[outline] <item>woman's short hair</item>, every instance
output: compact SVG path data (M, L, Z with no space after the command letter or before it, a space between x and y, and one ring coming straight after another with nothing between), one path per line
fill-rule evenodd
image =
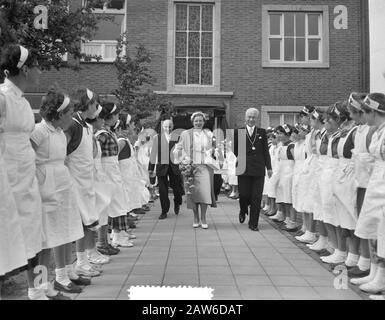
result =
M83 112L88 110L89 106L95 103L96 102L98 102L99 98L96 93L87 88L83 87L84 88L80 88L74 93L73 97L74 101L75 111L79 111Z
M2 73L7 69L9 76L18 76L22 67L24 66L31 67L38 61L38 56L35 50L27 49L18 45L13 44L8 46L2 51L0 61L0 69ZM29 53L25 61L21 61L24 63L20 63L22 55L22 50Z
M327 114L327 118L330 118L334 120L339 123L341 123L347 120L351 120L350 115L348 109L348 101L339 101L334 104L334 105L329 107L326 113Z
M105 120L109 120L110 119L115 115L120 113L120 107L118 107L115 103L111 102L101 102L102 110L100 114L100 117Z
M50 87L47 94L43 96L40 109L40 116L47 121L51 122L57 120L59 120L62 113L66 113L70 110L73 105L68 95L67 95L62 91L54 87Z
M385 115L385 95L381 93L372 93L368 95L367 96L363 102L363 111L367 113L373 112L377 112L382 114Z
M199 116L201 116L205 122L207 120L206 116L203 112L199 111L195 112L194 112L191 117L190 120L191 118L191 122L194 122L195 118Z

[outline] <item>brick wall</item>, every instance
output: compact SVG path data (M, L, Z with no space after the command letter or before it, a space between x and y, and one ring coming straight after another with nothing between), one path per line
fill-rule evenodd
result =
M310 1L302 0L244 0L240 1L222 0L221 15L221 91L233 91L234 95L230 102L230 125L238 125L242 123L245 109L249 107L260 107L264 105L302 105L306 104L327 105L344 98L353 90L361 90L362 71L361 56L361 22L360 1L352 0L344 0L337 2L330 0L314 0L310 4L329 5L329 45L330 69L276 68L262 68L262 29L261 12L263 4L308 5ZM151 68L157 81L153 89L166 91L168 0L128 0L127 29L129 33L130 51L137 44L141 43L150 50L152 59ZM40 90L45 89L52 81L57 81L64 88L74 89L80 84L85 84L99 93L108 94L117 86L114 66L110 64L85 64L81 72L77 74L69 71L53 72L44 75ZM335 30L333 26L334 16L333 10L336 5L345 5L348 9L348 30ZM190 97L169 98L193 105L198 102L200 106L205 104L209 105L221 103L215 99L202 96L196 98Z

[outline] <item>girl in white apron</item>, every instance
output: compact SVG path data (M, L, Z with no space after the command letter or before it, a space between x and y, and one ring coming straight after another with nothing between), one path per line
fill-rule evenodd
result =
M66 156L67 141L64 132L70 125L72 121L73 106L69 97L52 88L44 98L40 111L43 118L42 122L36 125L31 137L32 145L36 153L36 161L37 175L43 206L43 229L45 234L44 249L40 256L40 264L48 269L50 264L51 249L53 249L54 255L56 278L54 282L54 289L69 293L79 293L83 290L76 284L89 284L89 280L78 277L72 270L72 243L84 237L81 217L78 208L69 171L64 163ZM47 296L57 300L64 299L62 295L49 289L49 285L47 281L43 285L47 287Z
M349 98L349 104L348 108L351 117L358 125L355 135L353 154L353 159L355 166L354 170L355 176L355 182L357 186L357 199L356 197L357 214L359 214L361 210L367 186L374 164L374 157L369 152L369 147L373 133L377 129L373 126L371 127L366 124L362 108L363 101L367 94L362 94L352 93ZM367 239L358 239L352 231L349 236L357 242L357 247L359 246L359 250L357 249L357 256L355 256L355 267L348 270L349 277L363 277L368 275L370 270L370 258L369 243ZM349 266L348 262L345 263Z
M307 156L306 160L304 163L304 169L300 171L301 178L299 179L300 183L300 203L296 206L300 207L302 218L302 226L300 232L301 236L299 238L304 239L311 241L315 241L313 236L312 239L307 239L311 234L316 235L312 233L315 231L309 229L314 229L314 225L312 225L312 221L311 216L303 209L304 201L307 199L306 194L308 190L307 186L309 183L309 179L308 175L304 175L303 172L308 172L312 161L311 153L309 148L310 146L310 140L312 136L309 131L305 138L305 145ZM311 114L315 108L307 105L308 106L304 106L299 115L300 124L310 126L310 122ZM301 191L303 190L307 191L304 193Z
M334 250L333 254L321 257L321 260L326 263L333 264L343 263L347 257L346 239L343 234L340 224L339 216L337 210L337 199L333 192L337 175L340 162L338 158L339 154L338 150L338 146L341 133L340 126L344 124L349 118L349 114L347 109L347 105L343 102L337 102L334 106L330 107L327 112L327 118L326 129L330 132L336 132L330 137L328 147L327 160L323 174L321 178L321 197L323 213L323 221L326 226L330 243Z
M42 227L42 204L36 175L35 154L30 142L30 136L35 126L33 113L30 104L22 95L27 87L38 85L39 79L41 73L38 66L36 56L26 48L16 45L12 45L3 50L0 68L5 76L5 81L0 86L0 143L3 153L3 160L4 167L16 206L18 218L9 220L14 224L20 223L25 250L14 251L14 262L11 262L10 268L28 258L27 278L28 282L28 297L33 300L47 300L44 289L35 288L34 283L35 276L34 269L38 264L37 255L41 252L44 238ZM14 243L19 250L23 247L22 241L18 240ZM20 236L20 228L16 226L14 230Z
M102 156L101 161L109 183L114 185L115 192L108 209L109 219L108 223L112 231L112 246L117 247L132 247L133 243L129 241L124 235L122 231L125 231L129 229L127 216L129 205L128 200L124 191L124 187L118 160L119 148L117 137L111 130L115 125L118 120L120 108L111 102L104 102L102 105L102 111L99 116L105 121L104 127L95 134L100 144L102 151Z
M88 252L88 260L94 263L100 263L104 264L109 262L109 256L118 254L120 250L111 246L108 241L107 230L108 232L108 208L111 202L113 195L115 192L115 186L109 183L103 168L101 160L102 153L100 143L94 135L93 143L94 143L94 181L96 201L96 209L99 215L99 224L100 228L97 231L97 236L96 251L95 248ZM102 110L102 108L99 104L95 119L87 119L87 122L93 126L94 134L98 131L101 130L104 125L104 119L100 118L99 115Z
M76 113L73 117L71 126L65 131L67 138L67 154L66 163L71 175L76 193L76 198L81 216L84 230L84 237L76 242L76 250L77 260L75 268L75 272L79 275L89 277L100 276L100 269L95 265L91 265L87 257L86 249L91 250L94 246L94 233L97 229L99 216L96 210L96 199L94 183L93 134L93 128L84 121L88 118L94 118L96 114L98 104L96 95L90 90L86 88L81 88L76 91L75 98L76 102L75 107Z
M385 262L383 249L384 233L384 227L383 223L385 207L385 199L384 195L385 191L385 95L378 93L374 93L369 95L365 98L363 108L364 116L367 121L368 125L374 125L377 129L373 135L369 150L375 159L373 171L368 184L362 208L358 220L355 232L356 236L362 239L368 239L370 243L371 257L371 264L369 276L351 279L351 283L359 285L361 290L371 293L376 294L385 290ZM378 247L378 241L382 241L380 247Z
M294 232L298 230L298 226L296 221L297 213L303 212L302 208L303 198L307 191L304 187L304 182L301 174L304 169L305 162L307 157L305 136L309 133L310 128L307 124L297 125L297 131L295 145L293 151L292 151L295 162L293 172L292 199L292 208L291 217L286 229L285 230L290 232Z
M226 156L225 160L227 165L228 175L228 182L231 188L231 192L229 196L229 198L233 199L237 199L239 198L238 185L238 177L236 174L236 163L237 159L235 155L231 149L232 142L230 140L229 142L226 151Z
M277 213L276 194L276 190L278 182L279 173L278 156L279 146L279 142L277 137L276 132L273 132L271 136L271 145L269 151L271 159L273 174L271 178L266 177L267 182L266 187L266 191L268 199L267 203L269 208L266 213L267 216L272 216Z
M281 210L283 211L278 211L276 215L270 218L274 221L281 222L289 220L292 201L292 184L294 164L294 159L291 151L294 147L294 144L290 141L290 137L293 131L293 127L289 125L285 124L277 128L277 134L279 139L282 143L282 147L281 145L278 156L280 162L279 177L276 194L276 202L281 205Z
M98 243L92 242L93 249L87 249L87 256L89 261L94 264L104 264L109 263L110 260L108 256L117 254L120 250L114 248L108 244L107 236L108 224L108 206L110 205L113 195L115 192L115 186L109 183L103 168L101 160L102 153L100 144L94 135L93 141L94 145L94 182L96 201L95 205L99 220L99 228L97 232ZM93 126L94 134L104 126L104 119L100 118L99 115L102 110L102 108L99 104L95 119L87 119L87 122ZM100 247L107 248L107 254L99 249Z
M309 193L307 198L304 203L304 212L312 212L312 217L318 228L319 236L318 240L314 243L315 237L311 232L311 230L306 230L308 233L308 237L304 234L299 241L308 242L307 246L312 250L320 252L327 249L328 245L327 231L322 219L323 214L322 211L322 205L320 195L321 186L320 181L323 174L323 170L327 161L328 137L327 131L324 127L325 121L325 117L317 108L312 114L311 121L311 125L313 129L311 141L310 140L311 159L310 166L306 168L309 171L304 175L308 175L310 180L308 187Z
M141 201L142 205L141 206L144 211L149 211L148 203L151 197L151 195L147 187L150 183L148 172L147 170L148 166L150 153L149 152L149 141L147 141L145 137L139 135L138 140L135 144L137 146L136 159L138 171L137 170L138 178L143 182L141 182L139 191L141 195Z

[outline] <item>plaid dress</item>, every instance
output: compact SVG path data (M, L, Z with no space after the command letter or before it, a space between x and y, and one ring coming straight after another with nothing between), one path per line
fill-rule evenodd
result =
M103 129L104 132L98 135L97 139L100 143L102 153L102 157L109 157L118 156L119 152L119 147L117 137L114 133L107 129ZM113 218L108 216L108 221L109 229L114 230L118 230L125 231L129 229L128 213L126 216L121 216Z

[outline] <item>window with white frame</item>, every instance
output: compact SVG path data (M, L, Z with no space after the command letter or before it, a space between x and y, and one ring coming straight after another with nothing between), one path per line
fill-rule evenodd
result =
M263 66L268 67L272 67L276 66L281 67L329 67L329 55L328 22L327 7L321 6L263 6Z
M268 115L268 124L266 124L270 127L276 127L280 125L287 124L293 125L299 121L299 114L297 113L290 113L292 112L284 113L279 113L269 112Z
M175 3L175 70L174 77L175 85L205 85L209 86L213 85L213 30L214 4L182 3Z
M89 55L96 55L102 57L101 62L113 62L116 58L116 52L117 38L119 38L121 34L125 32L126 28L126 0L112 0L110 1L106 1L103 6L93 11L97 14L108 14L108 16L112 16L112 19L106 20L101 20L98 24L98 30L93 40L88 42L82 43L82 52Z

